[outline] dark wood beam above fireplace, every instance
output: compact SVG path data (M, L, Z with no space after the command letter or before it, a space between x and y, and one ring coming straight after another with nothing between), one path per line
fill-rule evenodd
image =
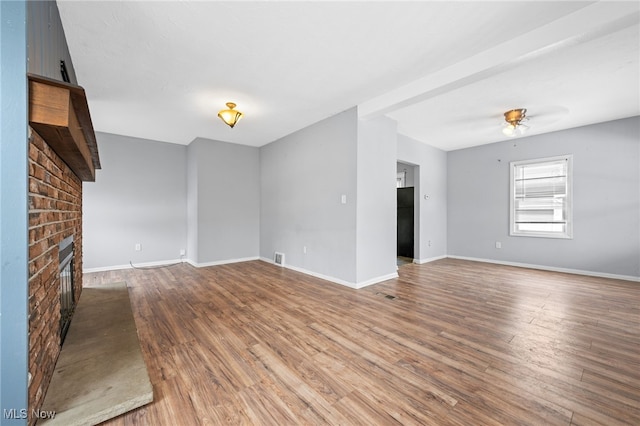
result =
M47 143L82 181L95 181L95 170L100 168L97 144L84 89L79 86L28 73L29 85L29 124Z

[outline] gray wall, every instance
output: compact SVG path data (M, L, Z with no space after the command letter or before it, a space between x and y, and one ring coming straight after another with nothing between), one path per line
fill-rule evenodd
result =
M259 257L260 201L260 165L258 148L200 138L196 138L188 147L189 183L189 242L190 249L196 248L196 253L187 253L187 257L196 264L206 264L239 260Z
M126 265L131 261L135 264L179 260L180 249L187 249L187 186L186 161L187 147L179 145L99 132L95 134L99 145L102 168L96 172L96 181L83 183L83 242L84 270ZM134 248L136 243L140 243L142 250L137 252Z
M2 70L0 75L0 203L0 365L0 415L7 409L27 409L28 333L28 287L27 260L28 225L27 202L28 187L27 172L27 52L27 6L24 1L2 2L0 4L0 62ZM26 425L26 419L4 419L0 422L4 425Z
M640 117L625 119L455 151L448 153L448 251L450 255L535 265L633 277L640 277ZM573 202L574 236L571 240L509 236L509 161L573 154ZM502 249L495 249L496 240L502 243Z
M359 120L358 125L357 158L357 177L356 264L357 269L356 282L358 286L377 281L384 277L396 276L397 228L396 169L397 133L395 121L384 117L373 120Z
M97 170L96 182L84 184L84 216L84 270L93 270L128 266L130 261L137 265L161 264L179 260L182 248L187 252L183 259L198 265L203 265L259 257L259 235L260 186L259 175L259 150L255 148L198 138L187 147L150 140L98 132L97 136L103 170ZM141 243L142 251L134 250L137 243Z
M416 165L416 179L415 185L417 215L419 219L416 225L418 237L414 257L419 263L446 256L447 252L447 153L443 151L412 139L403 135L398 135L397 160L403 162Z
M199 259L198 246L199 241L198 234L198 202L199 198L198 171L199 162L198 158L199 150L193 143L187 147L187 213L187 246L186 257L194 263Z
M356 283L356 187L357 113L355 108L324 120L260 148L261 198L260 221L260 256L272 260L275 251L284 252L287 265L350 283ZM341 203L342 194L346 196L346 204ZM307 253L303 253L303 247L307 247Z
M357 287L391 275L395 249L395 160L415 165L416 193L418 214L416 260L429 261L446 255L635 277L640 276L640 194L638 117L446 153L401 135L397 136L391 121L358 122L354 108L320 122L259 149L198 138L189 147L98 133L103 169L98 171L96 183L85 183L85 269L99 268L178 259L181 248L187 248L187 260L203 265L260 257L272 259L275 251L286 253L286 265ZM508 236L509 161L562 155L574 154L574 239L568 240ZM134 243L142 243L142 252L135 252ZM502 242L502 249L495 249L495 241Z

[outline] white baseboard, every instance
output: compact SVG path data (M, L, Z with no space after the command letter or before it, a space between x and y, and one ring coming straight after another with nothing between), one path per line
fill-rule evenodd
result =
M107 266L105 267L89 268L83 269L83 273L88 273L109 271L114 270L131 269L135 267L145 268L146 267L152 267L167 266L185 262L188 262L188 260L182 259L171 259L173 260L168 260L148 262L138 263L133 263L133 267L130 262L129 264Z
M378 283L399 277L398 273L394 272L389 274L373 278L365 281L359 282L357 284L357 289L363 288L367 286L373 285Z
M422 259L414 259L414 263L419 264L427 263L446 258L474 261L526 268L581 275L640 282L640 277L581 270L515 262L451 255ZM259 260L275 265L273 259L262 257L249 257L245 258L232 259L201 263L197 263L190 259L176 259L160 261L137 263L133 265L140 268L167 266L185 262L197 268L250 261ZM398 278L397 272L374 278L358 283L348 281L318 273L298 267L285 264L284 267L308 275L355 289L359 289L391 279ZM125 264L102 267L83 269L83 273L91 273L134 268L131 264Z
M345 286L355 289L359 289L367 286L398 277L396 272L383 276L378 277L362 282L356 283L329 276L292 265L284 264L282 267L311 276L328 281ZM273 259L262 257L259 259L270 264L276 265Z
M154 267L165 266L183 262L198 268L213 266L257 260L261 260L275 265L274 259L261 257L249 257L245 258L231 259L217 261L198 263L190 259L180 259L161 261L138 263L134 263L134 266L130 264L115 265L103 267L91 268L83 269L83 273L88 273L127 269L132 269L133 267ZM359 288L369 284L362 285L358 286L354 283L346 281L333 277L317 273L301 268L285 264L283 267L312 276L353 288Z
M540 265L496 260L462 256L448 255L448 258L473 261L519 267L542 270L556 272L566 273L589 276L615 279L640 282L640 277L606 273L591 271L581 270Z
M188 259L185 261L193 266L198 268L211 266L215 266L227 264L237 263L251 261L259 260L261 258L257 257L248 257L244 258L228 259L216 261L200 263L197 263L192 260Z
M141 268L167 266L174 265L180 263L187 263L197 268L234 263L257 260L260 258L256 256L257 257L251 257L235 259L230 259L210 262L198 263L190 259L179 259L160 261L136 263L131 264L117 265L102 267L83 269L83 273L101 272L114 270L131 269L135 267Z
M414 258L413 263L418 264L423 264L447 258L446 254L441 256L438 256L429 258L421 259L415 259Z

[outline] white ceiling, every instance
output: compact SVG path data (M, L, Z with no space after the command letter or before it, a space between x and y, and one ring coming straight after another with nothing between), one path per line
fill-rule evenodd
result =
M385 114L398 122L398 132L447 151L506 139L501 132L504 111L514 108L528 108L530 135L640 115L640 2L516 1L506 2L460 1L281 1L161 1L57 1L79 84L86 90L95 130L188 145L196 136L259 147L332 115L356 106L363 120ZM230 100L246 115L232 130L215 115Z

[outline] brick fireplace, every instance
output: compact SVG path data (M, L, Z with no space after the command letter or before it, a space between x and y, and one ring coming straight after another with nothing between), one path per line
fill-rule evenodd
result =
M80 87L36 76L29 75L29 176L29 385L28 392L30 424L34 424L36 419L31 418L31 412L41 407L62 346L64 321L62 316L71 314L82 290L82 182L95 180L95 169L99 167L97 147L84 92ZM71 269L65 271L60 269L69 258L68 252L59 252L70 246L72 240L73 260ZM65 290L64 286L71 282L74 288Z
M41 406L61 348L61 337L60 322L61 318L59 258L59 244L66 238L73 235L75 247L82 247L82 182L63 161L36 132L32 132L29 145L29 341L29 370L30 374L29 399L31 407ZM73 269L75 302L81 293L82 281L82 251L76 249Z

